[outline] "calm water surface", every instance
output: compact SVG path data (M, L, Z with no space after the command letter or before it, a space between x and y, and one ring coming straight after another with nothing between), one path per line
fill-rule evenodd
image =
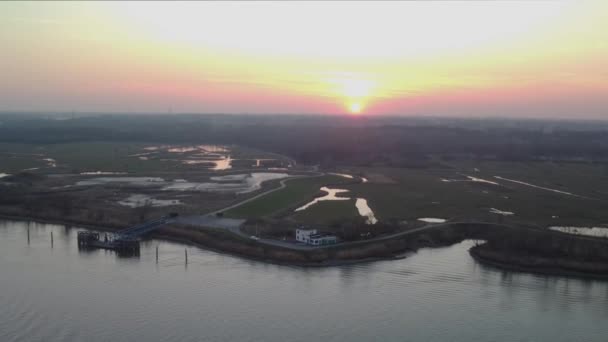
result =
M144 244L139 259L122 259L106 251L79 252L76 241L77 230L55 225L0 221L0 341L320 341L606 341L608 337L608 283L604 282L503 272L478 265L468 255L469 242L439 249L425 249L407 259L324 269L308 269L263 264L168 242L149 241ZM184 248L188 249L189 265L184 264ZM155 247L159 245L159 264L155 260ZM54 235L54 244L51 249L50 232ZM30 244L27 240L27 226L30 231Z

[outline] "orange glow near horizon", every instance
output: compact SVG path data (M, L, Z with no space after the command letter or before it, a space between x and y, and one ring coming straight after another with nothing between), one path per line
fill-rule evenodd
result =
M176 112L357 114L372 115L567 116L604 117L608 102L608 2L598 1L546 1L318 2L11 2L0 3L2 57L0 87L0 110L163 111L170 107Z

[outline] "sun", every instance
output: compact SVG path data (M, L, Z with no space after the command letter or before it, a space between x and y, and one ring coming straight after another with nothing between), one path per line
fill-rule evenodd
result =
M354 102L349 105L349 109L351 113L351 114L356 115L361 113L362 109L362 107L360 103L358 102Z
M374 82L354 74L347 74L333 81L339 85L338 92L344 99L347 110L351 115L358 115L363 113L365 105L368 102L374 87Z

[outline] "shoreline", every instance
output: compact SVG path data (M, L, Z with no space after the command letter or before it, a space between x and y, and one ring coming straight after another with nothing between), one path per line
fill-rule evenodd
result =
M371 241L351 246L342 246L336 245L326 249L293 251L285 248L263 245L255 241L245 240L231 233L211 228L194 228L182 225L171 225L151 234L150 238L179 243L214 252L270 264L310 268L339 266L373 262L404 259L410 253L422 248L430 248L447 247L467 239L480 239L473 230L466 229L458 230L459 223L433 230L440 236L431 237L433 231L422 232L425 238L421 240L419 233L408 236L402 236L384 241ZM524 255L514 253L506 254L490 249L487 242L470 248L468 252L473 259L481 264L503 270L557 276L600 279L608 281L608 272L592 271L593 266L601 270L608 269L608 263L593 263L572 259L563 259L557 260L542 256ZM41 218L0 214L0 219L75 226L87 229L109 232L113 232L123 227L103 225L58 219ZM446 231L441 228L458 233L446 238L441 237Z
M32 217L16 215L9 215L0 213L0 219L4 220L21 221L29 221L44 224L50 224L72 226L76 226L87 229L96 230L107 232L113 232L120 229L120 227L111 227L110 228L111 224L106 224L105 226L97 225L90 223L57 219L44 218Z
M391 260L398 260L406 258L401 255L396 255L384 257L370 257L358 259L342 260L328 260L320 262L301 262L281 260L269 258L258 257L232 250L215 247L209 245L201 242L195 241L184 236L174 235L160 232L153 233L148 237L155 239L182 244L218 253L255 261L277 265L286 266L306 267L307 268L312 267L316 268L348 265ZM123 227L111 227L86 223L57 219L41 218L0 214L0 219L9 221L30 222L34 222L42 224L64 225L105 232L115 232Z
M498 257L500 253L494 251L495 257L489 257L482 252L483 245L479 245L470 248L468 251L470 256L476 261L482 265L488 266L496 269L514 272L540 275L590 279L603 280L608 280L608 273L603 273L579 271L558 266L551 267L547 265L535 266L529 266L535 262L542 260L550 263L552 259L534 256L528 256L529 264L527 265L522 265L521 263L509 262L503 261L509 258L503 254L502 260Z
M332 260L324 262L312 263L314 262L306 263L290 262L264 258L258 258L218 248L211 247L207 245L179 237L161 234L159 235L153 235L152 238L186 245L217 253L254 261L281 266L290 266L308 268L315 268L350 265L375 262L379 261L400 260L406 257L396 255L393 257L372 257L363 259L351 260Z

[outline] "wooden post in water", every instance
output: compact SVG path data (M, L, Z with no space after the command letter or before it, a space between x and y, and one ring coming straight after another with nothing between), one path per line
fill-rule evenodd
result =
M158 255L159 247L157 244L156 249L156 264L158 264Z
M29 246L30 244L30 230L28 225L27 232L27 242Z
M186 267L188 263L188 258L187 249L185 249L185 263Z
M53 236L53 232L51 231L50 235L51 233L51 248L53 248L54 242Z

